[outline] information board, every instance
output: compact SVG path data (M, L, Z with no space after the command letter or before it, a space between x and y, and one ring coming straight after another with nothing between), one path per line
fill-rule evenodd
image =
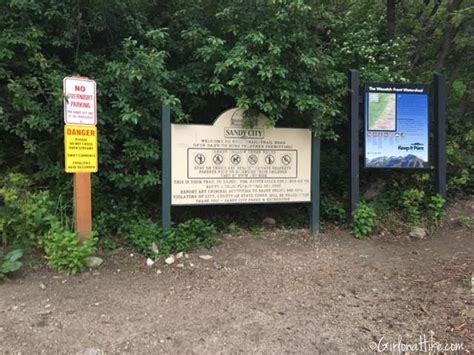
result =
M86 126L64 125L65 149L65 171L68 173L90 173L98 171L97 133L97 128L93 126L91 127Z
M367 83L365 93L365 168L427 168L429 164L429 101L428 88L424 86L392 84Z
M84 78L76 77L67 77L63 79L64 103L64 118L65 124L69 124L90 125L95 126L97 123L96 87L95 81Z
M262 115L257 118L256 123L252 128L244 127L243 111L239 109L231 109L220 115L213 125L198 125L176 124L171 125L172 205L235 204L256 203L309 202L311 198L311 129L280 128L268 128L269 124L268 119Z

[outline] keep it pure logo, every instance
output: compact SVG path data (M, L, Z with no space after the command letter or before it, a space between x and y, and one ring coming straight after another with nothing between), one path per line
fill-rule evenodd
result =
M413 151L423 151L424 149L424 144L422 143L420 143L416 142L418 143L413 143L407 146L401 145L398 146L398 150Z

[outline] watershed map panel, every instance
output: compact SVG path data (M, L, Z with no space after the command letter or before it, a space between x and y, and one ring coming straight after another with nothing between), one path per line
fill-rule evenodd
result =
M391 84L367 84L365 95L365 168L427 168L429 164L428 152L429 148L429 98L427 86L407 86Z

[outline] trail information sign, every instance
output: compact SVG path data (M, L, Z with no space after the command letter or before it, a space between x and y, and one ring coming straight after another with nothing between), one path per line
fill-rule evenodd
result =
M97 123L96 87L95 81L84 78L74 77L67 77L63 79L63 89L65 98L64 107L64 118L65 124L74 124L95 126Z
M384 84L376 83L367 83L365 93L365 168L427 168L429 163L428 157L429 145L429 102L428 87L419 85Z
M244 127L243 110L234 108L225 112L219 116L212 126L202 125L171 124L171 140L172 144L171 155L171 179L172 183L171 198L172 205L238 204L253 203L311 202L311 129L277 128L268 128L268 119L262 115L258 116L256 125L251 128Z
M97 133L97 127L66 125L64 126L65 148L65 171L68 173L92 173L98 171Z

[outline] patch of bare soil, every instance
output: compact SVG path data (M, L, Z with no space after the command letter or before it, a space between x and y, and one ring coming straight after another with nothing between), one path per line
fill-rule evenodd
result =
M474 267L474 231L460 224L457 217L468 212L474 221L474 206L472 201L465 201L451 207L442 227L432 236L424 240L401 240L373 239L357 241L346 232L333 228L314 240L303 230L265 232L263 236L226 236L221 245L211 250L191 254L182 268L162 263L147 268L144 258L123 250L105 257L105 264L97 270L74 276L59 275L46 270L23 273L0 285L0 353L92 354L109 353L185 353L189 354L228 353L307 353L366 352L376 350L397 350L397 346L419 346L419 351L434 350L433 346L459 346L462 352L474 351L472 324L474 317L470 280ZM214 257L207 261L198 257L202 254L210 254Z

